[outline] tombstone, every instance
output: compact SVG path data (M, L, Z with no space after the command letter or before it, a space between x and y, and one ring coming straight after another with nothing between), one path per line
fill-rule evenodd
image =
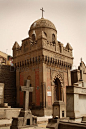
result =
M6 109L8 109L9 108L8 103L4 103L4 83L0 83L0 129L10 129L11 124L11 120L7 118L6 113Z
M4 108L9 108L8 103L4 103L4 83L0 83L0 119L6 119L6 112L5 114Z
M18 118L13 118L11 129L18 129L19 127L19 129L23 127L34 126L38 125L37 124L37 117L32 115L31 110L29 108L29 92L33 92L33 87L30 87L30 80L27 80L26 86L21 86L21 91L24 92L25 92L25 100L24 109L21 110Z
M73 86L67 86L66 89L66 102L67 102L66 106L67 112L67 116L70 117L71 120L81 122L82 120L83 122L86 117L86 67L83 61L82 62L82 58L79 66L78 69L79 70L74 70L72 71L72 75L73 79L72 80L74 79L74 77L78 78L74 80L76 81L73 81L72 85Z
M0 83L0 107L4 106L4 83Z

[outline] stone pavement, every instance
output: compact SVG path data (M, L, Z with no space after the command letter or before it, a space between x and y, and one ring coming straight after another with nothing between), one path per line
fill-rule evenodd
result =
M46 128L47 122L48 124L48 119L53 117L51 116L45 116L43 117L37 117L37 119L38 127L36 128L41 129L48 129L50 128Z

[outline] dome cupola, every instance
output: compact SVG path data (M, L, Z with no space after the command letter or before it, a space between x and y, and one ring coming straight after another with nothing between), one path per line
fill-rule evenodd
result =
M46 19L42 18L40 19L39 19L32 24L30 28L30 30L32 30L40 28L48 28L52 29L56 31L55 25L50 21Z
M55 26L51 21L44 18L43 18L36 20L31 26L29 32L29 36L33 38L33 33L35 38L37 41L39 34L40 36L40 32L41 34L43 31L46 36L48 41L51 42L52 42L52 38L54 34L55 39L57 39L57 31Z

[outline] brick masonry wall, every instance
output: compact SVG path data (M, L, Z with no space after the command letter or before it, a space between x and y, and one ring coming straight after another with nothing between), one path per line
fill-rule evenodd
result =
M68 86L68 81L67 72L64 72L64 102L66 102L66 86Z
M50 76L50 69L47 69L47 93L50 93L52 94L51 89ZM52 106L52 99L51 95L49 95L47 94L47 102L48 100L47 104L48 102L48 107Z
M0 83L4 83L4 103L8 103L8 105L12 107L16 107L16 72L13 66L3 65L1 66L0 67Z
M40 106L40 92L39 79L39 69L36 69L35 72L35 86L36 90L35 88L36 92L36 106Z
M23 108L24 102L24 92L20 91L19 90L20 94L19 92L19 96L20 100L19 98L20 102L19 104L21 108L22 106ZM24 86L24 73L22 71L20 74L20 86Z

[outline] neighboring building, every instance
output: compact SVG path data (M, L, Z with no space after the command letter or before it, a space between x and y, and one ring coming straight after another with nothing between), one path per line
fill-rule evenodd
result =
M7 54L0 51L0 83L4 83L4 101L6 104L7 102L9 106L16 107L16 72L13 66L12 65L12 57L8 55Z
M24 83L27 79L31 80L31 86L35 88L34 89L33 93L30 93L30 98L29 96L30 101L29 105L33 113L33 114L42 116L43 115L51 115L52 113L52 106L53 102L57 100L61 100L65 102L66 105L66 87L67 85L71 85L71 77L70 70L72 66L73 63L72 48L71 46L68 42L65 48L62 43L58 41L57 40L57 31L53 23L47 19L41 18L33 23L30 28L29 33L29 37L23 40L22 39L22 43L21 47L16 41L13 47L13 63L16 69L16 77L17 97L17 105L19 105L19 107L23 107L24 103L24 93L20 91L20 86L26 85Z
M9 65L13 66L13 61L12 56L9 55L5 53L0 51L0 64L3 65Z
M0 51L0 64L2 64L6 65L7 63L7 59L8 55L5 53Z

